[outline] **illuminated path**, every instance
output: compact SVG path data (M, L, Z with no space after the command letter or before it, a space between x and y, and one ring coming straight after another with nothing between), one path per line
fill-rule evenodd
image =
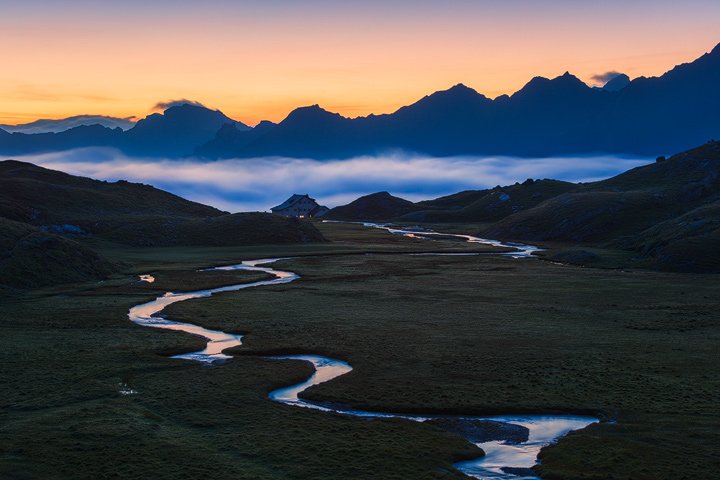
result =
M400 418L420 422L432 419L447 419L473 421L486 420L525 427L529 430L528 440L519 444L500 440L475 443L485 452L485 456L475 460L457 463L455 467L469 476L480 479L506 479L521 480L537 478L520 472L536 464L539 450L571 431L583 428L599 420L592 417L561 415L519 415L482 417L466 416L434 416L406 415L338 408L314 403L300 398L301 393L312 386L327 382L351 371L352 367L345 362L317 355L294 355L270 357L277 360L297 360L310 362L316 370L306 381L270 392L269 399L286 405L367 418ZM263 272L274 277L267 280L183 293L168 293L150 302L132 307L128 314L130 320L141 326L181 331L205 338L208 342L203 350L172 357L195 361L209 365L232 358L223 351L242 344L242 335L207 329L197 325L167 319L158 315L169 305L191 299L207 297L220 293L259 287L289 283L301 277L293 272L277 270L267 266L281 259L275 258L246 261L236 265L218 267L208 270L241 270ZM365 226L384 229L393 234L430 239L434 236L457 237L468 242L515 248L515 252L502 254L518 258L528 257L538 248L526 245L508 244L466 235L451 235L416 229L403 230L384 225L364 223ZM510 467L514 473L509 473L502 470ZM147 281L153 277L143 276L143 280Z

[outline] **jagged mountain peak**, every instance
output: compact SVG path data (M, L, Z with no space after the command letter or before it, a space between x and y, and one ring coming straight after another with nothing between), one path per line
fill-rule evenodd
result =
M285 125L297 122L330 121L338 121L347 120L346 118L337 113L331 112L321 107L317 104L297 108L290 113L280 124Z
M460 100L471 99L486 99L486 97L478 92L474 89L463 84L463 83L459 83L446 90L437 91L423 98L421 101L429 99L441 99L445 100L450 99Z
M566 71L564 74L551 79L545 77L537 76L532 79L520 90L511 96L511 99L518 99L541 96L557 96L572 95L577 93L592 90L584 82L574 75Z
M607 81L602 88L602 90L612 92L616 92L621 90L628 86L631 82L630 77L625 74L621 73Z

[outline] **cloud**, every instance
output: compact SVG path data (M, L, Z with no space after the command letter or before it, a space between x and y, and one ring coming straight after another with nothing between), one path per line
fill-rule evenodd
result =
M185 105L187 104L205 108L208 108L200 102L186 99L180 99L176 100L170 100L163 102L159 102L154 105L152 109L154 112L159 110L163 111L168 109L172 107Z
M599 84L605 85L609 81L618 76L623 75L623 73L615 71L609 71L604 73L598 74L591 76L591 80Z
M192 200L208 204L230 211L264 211L280 203L293 193L307 193L330 207L349 202L362 195L384 190L413 201L434 198L464 190L479 189L521 182L528 178L553 178L572 181L591 181L608 177L651 161L650 159L603 156L545 158L532 159L508 157L461 157L439 158L399 153L381 156L363 156L345 160L322 161L281 157L225 160L208 163L191 159L177 160L128 157L111 148L89 148L17 158L73 174L111 181L122 179L150 184Z

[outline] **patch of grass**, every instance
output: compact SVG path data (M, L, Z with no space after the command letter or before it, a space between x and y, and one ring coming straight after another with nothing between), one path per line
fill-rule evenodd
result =
M93 221L92 232L103 238L127 245L145 247L196 246L209 247L297 243L324 242L323 238L310 222L282 216L263 213L239 213L210 217L187 217L146 215L116 216L100 221Z
M120 265L115 264L100 256L90 249L72 240L48 233L30 225L0 217L0 285L12 288L35 288L49 285L106 278L112 273L120 269Z

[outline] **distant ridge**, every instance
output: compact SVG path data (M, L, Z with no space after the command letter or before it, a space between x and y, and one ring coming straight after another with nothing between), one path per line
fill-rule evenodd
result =
M192 153L197 146L204 144L213 139L219 130L226 125L232 125L241 130L249 130L249 127L226 116L218 110L212 110L199 105L187 103L169 107L162 114L156 113L141 120L131 129L123 133L120 146L123 151L131 154L157 156L178 157Z
M0 128L9 133L23 133L27 134L48 133L59 133L76 127L83 126L99 125L106 128L128 130L134 126L135 122L127 118L119 118L100 115L79 115L61 119L41 119L28 123L16 125L4 125L0 124Z
M350 119L316 105L298 108L277 124L266 122L252 128L194 102L174 102L161 114L152 114L125 131L95 125L78 127L58 133L10 134L0 129L0 154L23 154L92 146L110 146L132 155L175 158L193 155L210 159L274 156L327 159L379 154L399 150L437 156L476 155L507 155L527 157L599 153L655 156L684 150L720 136L720 45L692 62L679 65L659 77L631 79L619 73L601 88L591 88L569 72L551 79L536 76L517 92L491 99L462 84L429 95L392 113Z

